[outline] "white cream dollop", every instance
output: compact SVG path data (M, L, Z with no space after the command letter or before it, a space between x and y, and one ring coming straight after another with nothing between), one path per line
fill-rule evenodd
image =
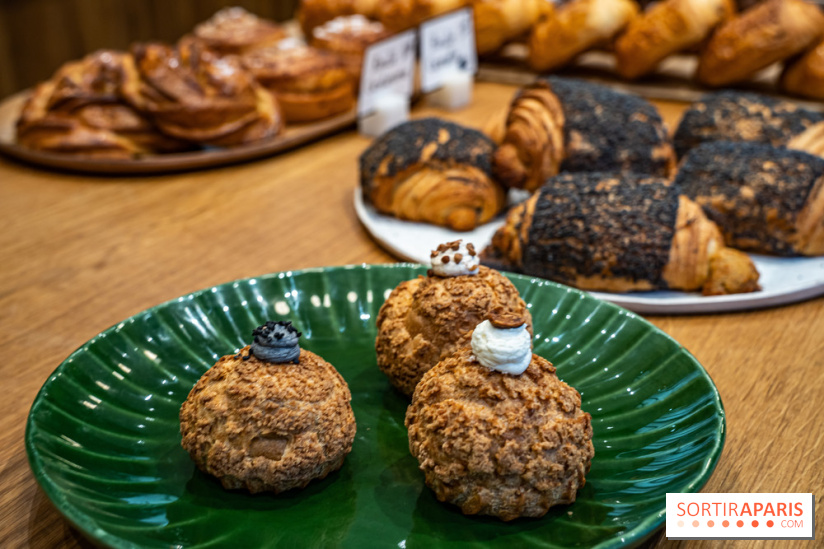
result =
M525 323L516 328L495 328L488 319L476 326L471 337L471 348L476 359L482 366L508 374L519 375L527 369L532 359L531 336Z
M479 258L472 244L470 243L465 244L460 240L451 243L441 244L437 249L432 251L431 258L432 273L437 276L446 277L450 277L466 275L477 275L479 268Z

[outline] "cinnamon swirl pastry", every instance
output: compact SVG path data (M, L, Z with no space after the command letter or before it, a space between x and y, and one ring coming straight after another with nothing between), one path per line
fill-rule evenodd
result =
M171 136L197 143L218 146L234 146L277 135L282 128L282 119L276 102L271 94L261 87L233 56L219 57L192 40L187 40L174 47L154 43L133 45L132 50L135 60L134 77L127 80L123 87L124 95L134 107L148 113L161 130Z
M179 151L191 148L189 144L162 134L148 118L125 102L121 96L121 87L127 75L125 67L133 65L129 54L110 50L102 50L87 56L81 60L68 63L61 67L51 79L38 85L24 106L17 124L17 140L21 145L34 149L65 154L74 154L97 158L130 158L138 155Z
M497 177L507 186L534 190L541 186L546 178L562 171L634 172L669 177L675 166L675 158L662 119L653 105L637 96L620 93L603 86L574 79L549 77L523 89L513 100L503 133L503 142L494 155L494 170Z
M481 132L439 119L427 118L401 124L377 139L360 157L361 184L365 200L373 204L378 211L404 219L442 225L458 231L468 231L492 219L505 205L504 189L493 180L491 172L491 154L495 144Z
M689 291L701 290L705 295L758 291L758 274L749 258L741 252L725 247L718 227L707 218L696 204L684 196L665 179L634 174L619 175L591 172L559 175L551 179L525 202L510 211L506 223L494 236L491 244L482 252L482 262L496 267L546 278L587 290L618 292L645 291L665 288Z
M312 36L312 30L316 27L337 17L359 14L369 19L378 19L378 12L381 0L301 0L297 12L297 18L303 31L304 36Z
M337 17L313 29L310 45L316 48L333 52L341 57L357 90L359 86L364 54L366 49L373 44L391 35L380 22L369 20L361 15L350 15Z
M321 119L344 112L354 107L356 101L352 78L343 59L335 53L314 48L290 40L275 46L253 51L243 57L243 62L260 84L275 95L282 109L286 122L307 122Z
M824 255L824 159L799 151L779 148L757 143L736 143L719 141L704 144L691 150L682 163L675 183L681 191L703 207L708 217L717 223L724 235L727 245L754 252L788 256L799 255Z
M196 26L193 33L195 39L201 41L203 45L221 55L240 54L255 49L270 46L289 36L284 28L276 23L259 17L240 7L223 8L217 12L208 20Z

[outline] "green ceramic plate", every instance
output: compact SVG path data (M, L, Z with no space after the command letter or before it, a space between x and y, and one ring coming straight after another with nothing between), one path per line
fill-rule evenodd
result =
M112 547L350 547L354 548L475 547L619 547L637 545L663 524L666 492L696 492L709 478L723 447L725 418L717 390L701 365L675 341L636 315L569 288L538 279L511 276L534 314L535 352L555 362L559 376L582 392L584 409L592 414L596 454L586 484L573 505L554 508L542 519L520 519L505 524L495 519L462 516L455 508L435 500L409 452L403 420L406 403L377 369L373 347L376 315L390 289L424 271L420 266L402 265L344 267L282 273L230 283L184 296L139 314L95 336L60 365L38 393L29 416L25 444L36 479L60 511L89 538ZM197 379L222 355L236 352L265 319L292 318L304 335L303 346L327 358L342 373L351 388L358 429L353 449L341 470L300 490L276 496L224 491L216 481L196 470L179 443L178 409Z

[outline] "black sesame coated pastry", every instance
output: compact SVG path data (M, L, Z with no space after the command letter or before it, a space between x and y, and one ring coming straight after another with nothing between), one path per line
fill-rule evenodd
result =
M511 103L501 135L500 144L493 157L493 170L500 181L509 187L536 190L548 178L560 172L594 171L615 172L634 172L668 178L675 169L675 157L662 120L654 106L640 97L617 92L606 87L575 79L551 77L541 79L519 91Z
M494 143L481 132L436 118L426 118L401 124L378 138L360 157L361 184L365 200L372 203L378 211L408 220L428 222L461 231L470 230L494 217L505 205L504 189L492 179L491 159Z
M775 146L787 146L794 137L798 136L817 123L824 120L824 114L805 109L792 102L780 100L754 93L731 91L721 91L706 94L701 100L691 105L684 113L673 139L676 153L680 158L691 149L705 142L721 140L732 141L746 141L766 143Z
M739 143L719 141L702 145L691 150L682 164L675 182L679 189L703 207L707 215L719 225L727 245L755 252L782 255L824 255L824 159L803 152L754 143Z
M575 173L562 174L551 179L525 202L510 211L505 225L495 233L491 244L482 252L482 262L491 266L546 278L587 290L618 292L643 291L668 288L687 291L700 290L707 295L758 291L758 274L748 256L741 252L724 247L722 237L716 225L707 219L700 207L683 195L665 179L634 174Z

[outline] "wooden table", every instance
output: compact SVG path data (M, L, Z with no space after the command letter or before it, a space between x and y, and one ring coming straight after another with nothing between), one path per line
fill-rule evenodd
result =
M369 141L349 131L277 157L237 166L185 174L138 178L113 178L56 174L0 159L0 344L2 391L0 405L0 548L84 547L90 544L69 526L37 486L28 466L22 438L29 407L46 378L69 353L102 330L144 309L188 292L238 278L276 271L317 266L394 261L373 242L356 219L351 197L357 181L356 158ZM760 311L694 316L656 316L649 319L684 345L706 367L720 390L728 417L726 447L706 492L811 492L816 494L820 518L824 491L824 297L802 303ZM507 102L514 87L479 83L473 107L448 116L468 124L481 125ZM676 122L682 105L661 103L662 113L672 127ZM688 547L719 547L732 543L679 542ZM771 542L737 542L735 547L763 547ZM824 519L819 518L816 533L819 544L824 537ZM659 537L650 545L682 546ZM421 107L415 114L444 114ZM276 231L288 237L271 238Z

